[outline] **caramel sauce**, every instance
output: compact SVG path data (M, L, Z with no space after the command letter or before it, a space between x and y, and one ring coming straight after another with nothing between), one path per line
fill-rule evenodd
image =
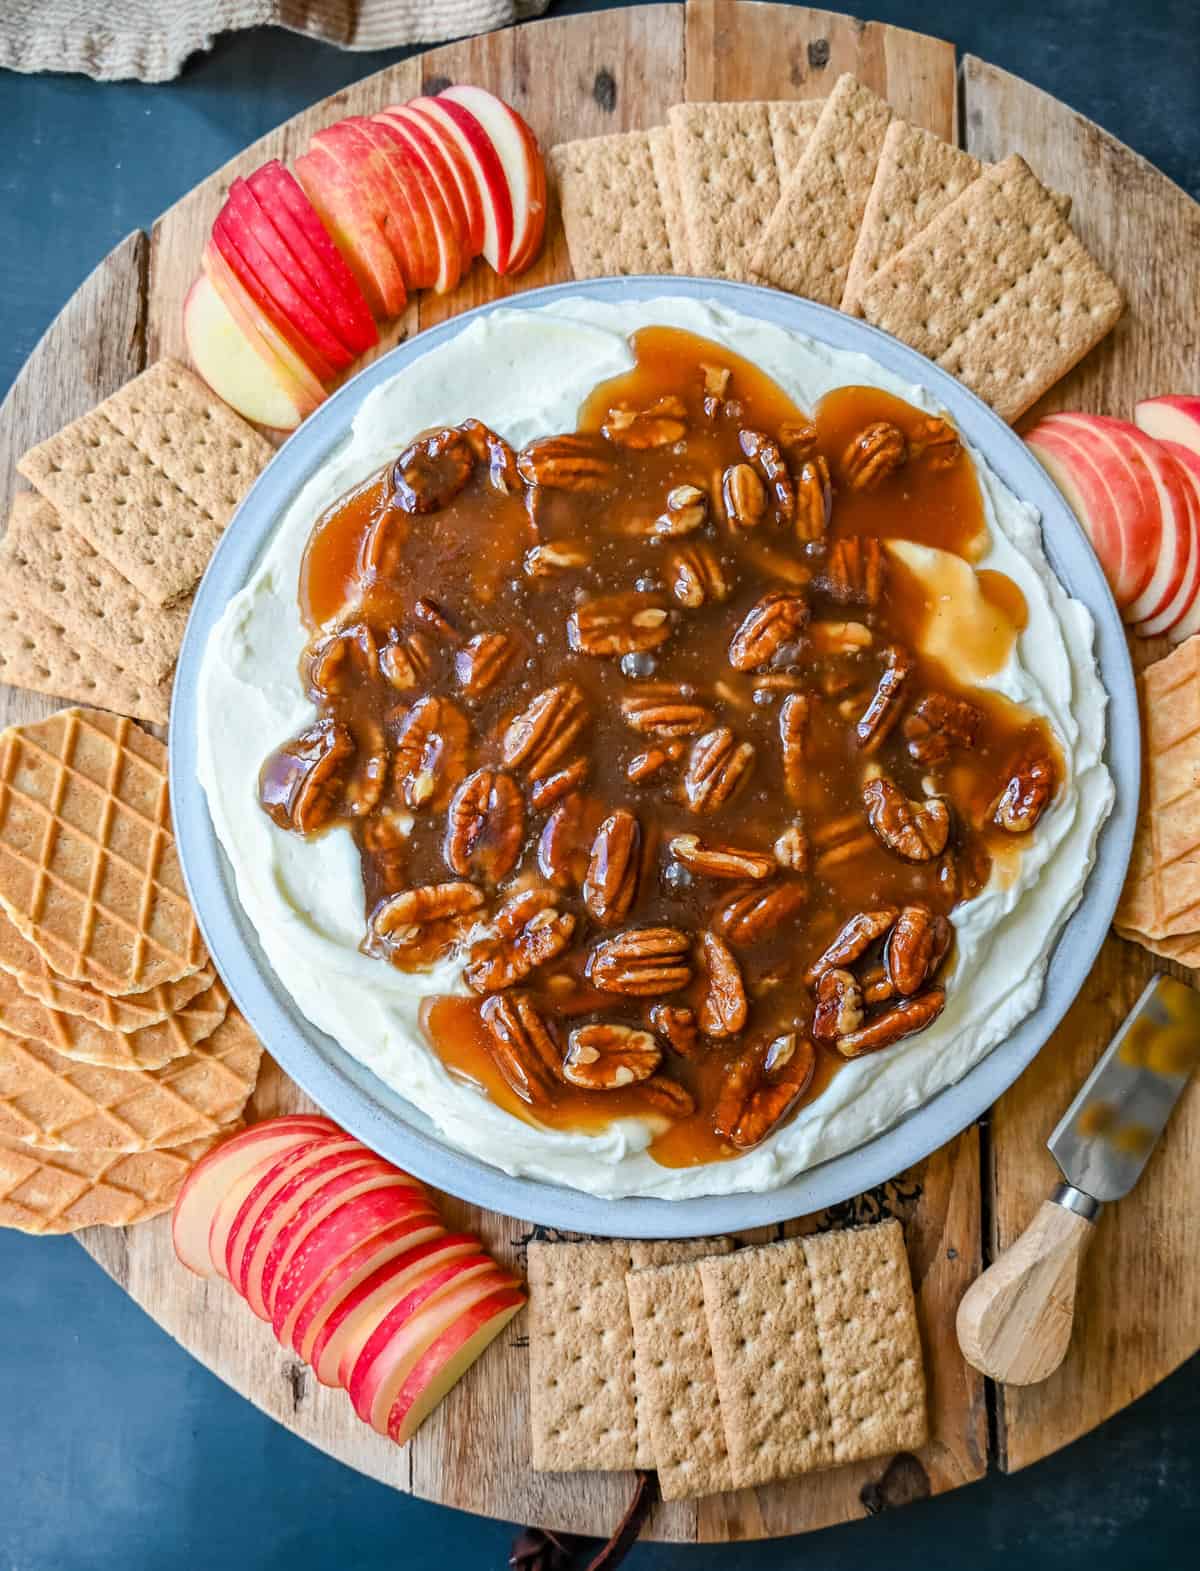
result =
M978 613L952 630L942 659L916 653L957 592L958 577L987 550L986 523L973 467L961 452L946 465L912 460L873 489L853 489L842 458L864 427L885 420L912 437L928 417L883 391L844 387L824 398L812 417L835 486L830 541L851 535L916 544L946 554L931 577L889 552L883 601L875 609L834 604L819 587L821 555L770 521L741 532L713 519L699 535L718 555L734 586L726 603L680 611L670 599L666 562L679 541L653 540L640 530L673 487L689 483L718 494L724 467L743 461L738 432L750 428L771 434L807 418L762 371L722 347L676 330L650 327L634 335L635 367L596 388L580 409L578 430L597 433L615 405L644 411L662 395L682 396L689 408L686 441L644 451L612 450L617 476L600 495L543 489L504 495L489 484L484 465L446 506L427 514L404 514L393 503L391 469L367 479L317 519L304 559L298 599L310 630L365 623L377 647L417 634L427 661L416 689L399 693L375 674L316 697L352 735L360 759L380 735L390 736L422 693L452 700L471 723L466 769L501 766L499 737L541 689L570 680L584 693L591 717L583 814L591 833L607 811L626 807L642 826L641 877L622 929L663 924L699 934L738 885L672 871L666 843L679 832L766 852L798 815L811 838L833 820L861 815L862 756L853 724L876 685L883 646L902 642L917 659L906 704L929 692L968 699L985 716L977 742L934 769L913 762L897 724L874 760L914 799L930 774L953 804L958 887L939 876L937 862L905 863L875 841L853 859L809 871L805 904L752 946L736 950L751 1006L746 1038L712 1046L699 1060L665 1052L663 1069L695 1097L695 1113L671 1122L635 1086L597 1093L562 1084L550 1104L527 1105L498 1071L476 996L427 998L421 1022L447 1070L519 1118L553 1129L597 1132L619 1117L645 1117L657 1130L649 1150L665 1166L689 1166L739 1154L712 1131L713 1108L730 1064L747 1042L811 1028L812 1004L802 974L851 914L868 907L921 902L943 915L985 883L994 865L1007 880L1019 870L1021 840L994 827L988 815L1015 757L1028 745L1059 758L1044 723L973 683L1005 664L1027 615L1019 588L999 572L969 573ZM801 583L815 621L857 621L869 626L874 643L865 651L819 657L806 643L791 668L800 686L814 695L803 814L785 798L778 737L780 693L756 693L756 676L728 665L729 637L763 593ZM632 758L654 744L624 724L618 704L646 679L691 685L724 724L757 749L749 785L711 816L697 817L679 795L680 765L636 786L625 775ZM577 918L573 947L520 983L564 1041L573 1024L601 1018L644 1027L650 1000L597 992L584 977L588 950L611 932L592 921L576 885L558 891L558 906ZM447 881L445 800L413 813L411 835L381 850L347 790L321 827L348 823L361 849L368 919L379 901L401 889ZM563 628L581 599L638 588L671 609L673 634L632 677L616 661L571 651ZM454 659L466 639L501 630L518 649L502 680L480 699L464 698ZM537 844L548 815L527 806L521 859L488 908L539 878ZM524 566L529 548L548 541L581 548L587 566L536 579ZM289 760L282 750L263 766L263 805L284 822ZM728 397L741 408L709 419L702 411L705 366L730 370ZM816 1071L798 1106L822 1094L843 1060L818 1045ZM449 628L431 629L417 601L433 599ZM697 1003L699 973L670 1003ZM953 956L941 979L953 989Z

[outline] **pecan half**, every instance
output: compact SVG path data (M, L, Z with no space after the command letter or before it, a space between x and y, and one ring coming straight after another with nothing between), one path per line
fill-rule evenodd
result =
M782 525L792 524L796 506L796 493L790 472L777 443L761 431L744 429L739 434L739 444L744 454L755 466L770 489L777 522Z
M601 810L597 804L578 793L572 793L558 803L544 825L538 844L538 865L543 876L559 889L580 888L586 875L597 818Z
M792 803L801 803L805 798L807 777L805 763L811 719L811 705L809 697L802 693L792 693L785 698L780 708L779 719L779 730L785 789Z
M734 893L719 908L714 919L714 926L730 943L740 947L751 946L797 913L807 901L807 891L803 883L796 881L780 882L751 887Z
M604 991L634 996L662 996L686 987L691 978L691 967L688 960L689 941L685 934L671 927L649 927L632 929L600 943L592 950L587 963L587 975L594 985Z
M261 768L259 780L259 800L264 809L279 827L307 834L316 832L332 817L357 750L349 728L327 717L270 755Z
M319 636L306 648L302 662L309 694L318 702L325 698L345 693L356 683L371 679L378 669L379 659L376 641L371 629L364 621Z
M724 569L712 548L703 542L694 542L676 552L669 561L670 585L672 595L678 603L690 609L696 609L706 604L719 604L727 599L731 591L731 585Z
M367 719L360 724L360 740L356 762L347 779L344 792L345 810L351 818L364 818L373 813L382 799L389 775L391 759L382 727L375 720Z
M630 784L640 785L656 778L667 765L678 760L678 744L673 744L669 747L654 747L635 755L626 766L625 775Z
M869 754L877 751L894 727L899 717L915 664L911 654L899 644L890 644L883 652L884 666L876 690L856 726L856 734L860 747Z
M751 465L743 463L729 466L724 472L721 483L721 495L726 515L731 525L739 530L757 527L765 516L767 500L766 490L758 474Z
M796 477L795 535L798 542L805 546L824 540L832 515L832 484L828 464L823 454L817 454L803 463Z
M665 643L671 635L670 615L659 596L647 593L629 591L591 598L576 607L567 621L568 642L572 650L599 658L605 658L653 650Z
M671 445L681 440L687 433L687 409L682 399L673 394L666 394L656 400L644 410L638 411L622 406L610 409L606 421L601 427L602 433L613 445L632 450L645 450Z
M714 1111L713 1122L715 1133L738 1149L749 1149L761 1143L782 1123L812 1081L816 1059L812 1043L793 1032L787 1032L742 1054L730 1067Z
M932 468L943 469L951 467L956 461L961 451L961 445L957 433L947 421L937 417L927 417L913 432L909 440L910 454L913 459L924 459Z
M599 1091L617 1089L640 1083L650 1078L660 1066L662 1053L652 1033L625 1025L600 1022L579 1027L570 1033L568 1048L562 1064L563 1078L581 1089Z
M642 836L637 818L626 810L617 810L606 817L600 825L593 843L583 889L583 900L590 914L602 926L617 926L625 919L635 899L639 879Z
M493 489L504 495L514 495L521 490L521 479L517 469L516 456L510 444L476 418L470 418L460 424L459 429L478 463L486 463L489 471L489 482Z
M761 880L768 878L777 871L777 862L773 855L724 844L705 843L695 834L674 835L668 842L668 850L673 857L690 871L701 876L720 879Z
M547 1105L553 1103L559 1086L561 1063L559 1050L544 1019L528 997L519 992L491 996L480 1007L480 1016L487 1030L487 1045L498 1070L514 1093L529 1105Z
M673 1120L689 1117L695 1110L695 1100L684 1087L667 1075L657 1074L640 1086L640 1099L655 1111Z
M846 969L861 957L871 945L886 934L896 920L899 913L895 906L886 906L872 910L864 910L848 920L828 946L806 972L805 979L808 986L815 987L824 973L833 968Z
M590 716L582 691L571 682L541 690L526 707L510 721L504 732L501 745L503 762L508 768L520 768L529 780L535 783L552 775L569 757L590 723Z
M692 1009L686 1006L674 1006L663 1003L655 1003L649 1011L649 1019L656 1032L665 1037L673 1051L685 1058L696 1058L701 1052L700 1035L695 1015Z
M388 957L395 961L424 962L438 958L450 950L463 930L475 920L484 902L483 893L470 882L446 882L408 889L391 896L375 907L368 924L367 952Z
M474 456L468 443L461 432L452 428L446 428L421 437L402 452L393 465L391 480L393 502L408 514L427 514L442 508L465 488L470 478L474 465Z
M925 905L911 904L903 907L888 937L884 953L884 964L887 976L896 993L904 997L912 996L935 975L948 951L953 931L945 916L936 915Z
M509 775L490 769L480 769L467 777L457 789L449 807L444 855L448 867L464 879L474 877L491 884L499 883L516 865L524 836L524 802L519 788Z
M935 987L915 997L903 999L854 1032L839 1037L835 1045L842 1057L853 1058L888 1047L908 1036L923 1030L935 1020L944 1008L946 995L943 989Z
M779 865L794 872L803 873L808 871L810 863L810 849L808 837L803 828L796 823L783 830L776 840L773 847L776 860Z
M842 465L847 484L854 490L873 489L904 465L908 456L908 444L903 432L889 422L877 422L868 426L856 436L843 455Z
M731 369L701 362L701 369L703 374L704 412L709 419L714 417L727 392L732 374Z
M771 591L762 597L747 613L730 643L728 656L731 666L740 671L749 671L773 663L791 663L798 652L798 642L809 617L808 606L801 596L791 591Z
M853 974L847 970L835 967L825 971L818 981L812 1031L813 1037L820 1041L833 1042L839 1037L858 1030L864 1018L863 997L862 989Z
M587 566L591 559L591 552L577 543L563 540L553 540L536 545L526 552L523 561L523 569L527 577L535 579L555 579L564 572Z
M674 487L668 494L664 511L653 521L652 534L659 538L673 538L688 535L703 526L708 516L708 497L704 491L692 484L683 484Z
M851 536L836 540L830 548L820 581L821 588L839 604L875 607L880 601L885 577L886 563L882 542L871 536Z
M713 717L711 709L693 699L693 688L683 685L654 684L644 687L635 693L621 699L620 707L623 718L632 729L640 734L669 739L674 739L698 734L711 724Z
M810 623L809 635L815 653L836 655L855 654L872 647L874 641L872 631L861 622L820 620Z
M528 485L580 493L602 491L612 478L613 470L612 460L597 437L580 433L570 433L541 439L530 444L517 455L518 474Z
M416 601L413 608L415 617L444 642L455 645L461 642L460 635L442 606L435 600L427 596L421 596Z
M431 639L420 630L404 636L398 635L379 651L379 670L392 687L401 692L411 691L427 681L436 658L436 649Z
M719 727L698 738L691 749L684 777L684 790L690 810L698 814L708 814L716 811L730 801L745 784L753 768L756 748L747 741L740 742L728 727Z
M813 843L817 850L815 866L819 873L852 860L874 847L874 838L858 813L853 813L825 823L813 832Z
M505 674L517 653L515 642L505 633L483 633L474 636L454 654L455 672L460 687L469 698L479 699L493 689Z
M862 799L871 828L882 845L903 860L916 863L930 860L940 855L947 845L950 827L950 813L947 803L941 798L931 797L916 801L911 799L885 775L864 782L862 789Z
M990 810L991 821L1001 829L1012 834L1027 833L1035 827L1056 789L1056 768L1051 758L1044 752L1025 750L1012 766L1009 779Z
M985 715L980 709L966 700L940 693L932 693L924 696L904 721L903 731L910 756L924 767L944 762L955 748L970 748L974 746Z
M532 784L530 791L530 802L537 811L544 811L583 786L590 771L590 760L585 756L576 759Z
M472 989L481 993L498 992L522 980L536 968L559 956L568 947L575 928L575 916L557 911L552 892L530 888L505 903L495 915L492 935L473 946L471 962L464 968L464 978Z
M428 808L435 811L443 809L466 772L470 737L469 723L460 710L448 699L426 696L417 701L401 720L395 738L393 764L393 786L398 798L410 809Z
M727 944L713 932L707 931L700 936L705 987L700 1003L698 1017L701 1030L710 1037L719 1038L737 1035L745 1028L748 1011L746 994L739 966Z

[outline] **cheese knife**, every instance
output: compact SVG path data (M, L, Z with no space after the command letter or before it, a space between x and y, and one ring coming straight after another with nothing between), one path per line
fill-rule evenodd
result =
M1046 1143L1064 1178L1024 1232L970 1287L960 1303L955 1326L965 1360L986 1375L1004 1383L1026 1386L1046 1379L1062 1362L1071 1339L1079 1269L1103 1205L1123 1198L1135 1185L1200 1055L1200 993L1168 976L1154 976Z

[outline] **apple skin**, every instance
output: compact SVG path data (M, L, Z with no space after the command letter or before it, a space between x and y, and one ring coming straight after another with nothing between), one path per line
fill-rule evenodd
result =
M284 367L266 348L262 339L248 337L223 301L205 272L198 273L184 301L183 332L192 364L211 390L246 419L277 429L294 430L304 414L289 395Z
M544 233L546 210L546 185L544 161L534 133L520 115L504 101L480 87L462 84L446 88L438 96L439 103L456 105L472 115L491 142L500 161L509 190L513 217L513 232L510 250L501 271L507 274L522 272L536 258Z
M207 1247L212 1218L221 1195L245 1173L270 1156L279 1155L317 1135L337 1133L337 1126L323 1116L294 1115L249 1127L212 1148L189 1172L176 1198L172 1216L172 1238L178 1259L195 1274L208 1277L215 1272Z
M1048 427L1045 421L1026 432L1025 441L1044 466L1064 496L1092 545L1118 607L1122 609L1130 597L1129 588L1121 586L1124 540L1119 518L1110 493L1089 458L1074 439Z
M1160 444L1178 466L1188 488L1192 530L1189 562L1175 597L1157 614L1135 627L1135 632L1147 637L1166 635L1175 644L1200 631L1200 453L1166 439L1160 439Z
M381 114L391 122L405 124L413 133L423 151L436 160L440 159L446 173L456 189L466 225L464 255L469 262L482 253L485 223L483 206L478 185L468 161L457 140L435 119L408 103L389 107Z
M401 315L408 297L403 275L387 237L376 221L373 201L362 191L359 180L325 145L317 145L315 139L309 150L295 160L294 173L320 220L343 255L377 320Z
M1139 401L1134 409L1134 423L1151 437L1186 448L1200 458L1200 395L1166 395Z
M495 1292L463 1313L430 1344L405 1376L386 1419L385 1431L396 1444L405 1445L427 1417L526 1303L526 1294L518 1287L509 1287Z
M278 160L272 160L247 176L247 183L263 210L287 244L320 297L336 333L356 356L378 343L378 333L366 299L341 254L329 236L299 183Z
M437 126L444 140L453 140L470 172L483 210L482 254L497 273L505 272L512 251L513 229L512 199L502 165L493 144L475 117L456 103L438 98L423 97L410 101L408 108Z
M305 417L328 396L324 387L246 292L235 274L225 261L210 237L202 255L202 269L229 312L248 339L258 345L286 386L289 398Z

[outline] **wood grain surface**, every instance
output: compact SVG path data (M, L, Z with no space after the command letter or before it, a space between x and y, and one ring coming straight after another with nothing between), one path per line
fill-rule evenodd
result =
M853 70L910 118L953 138L959 103L951 44L826 12L729 0L692 0L536 23L428 52L367 79L281 126L197 187L158 220L150 240L135 234L114 251L65 307L0 408L0 479L10 493L16 456L163 353L183 354L180 306L230 179L272 156L294 157L315 127L465 78L489 87L516 103L548 146L559 140L660 122L669 104L687 98L822 97L841 70ZM794 1533L878 1511L979 1478L989 1460L985 1383L959 1356L952 1331L956 1306L991 1246L1007 1244L1032 1217L1054 1176L1042 1142L1149 971L1146 956L1113 938L1063 1029L995 1110L987 1128L972 1128L909 1173L824 1215L787 1224L787 1232L895 1215L905 1220L930 1383L932 1439L920 1455L881 1459L781 1485L656 1508L647 1536L679 1540L734 1540ZM251 1401L333 1456L395 1487L476 1512L605 1535L618 1520L632 1484L631 1475L535 1475L528 1466L526 1355L520 1318L402 1450L357 1423L343 1394L322 1388L220 1282L199 1281L177 1267L164 1220L124 1232L95 1231L82 1240L94 1257L171 1334ZM968 58L961 78L966 146L984 158L1021 150L1049 184L1075 197L1073 221L1127 290L1131 308L1119 332L1051 395L1056 404L1125 414L1134 397L1188 385L1194 376L1200 210L1164 177L1068 109L1018 80ZM1200 1318L1200 1272L1187 1254L1181 1196L1199 1155L1200 1091L1194 1088L1137 1193L1105 1217L1085 1270L1077 1335L1065 1365L1045 1387L1009 1393L997 1403L997 1461L1015 1468L1055 1449L1147 1389L1195 1349ZM420 296L381 345L489 299L570 277L560 229L552 211L545 254L521 279L499 280L480 263L451 297ZM475 1227L500 1257L521 1266L529 1224L447 1200L451 1224ZM251 1111L258 1117L306 1105L299 1091L274 1069L263 1077ZM54 707L44 700L0 688L0 721L25 718Z

